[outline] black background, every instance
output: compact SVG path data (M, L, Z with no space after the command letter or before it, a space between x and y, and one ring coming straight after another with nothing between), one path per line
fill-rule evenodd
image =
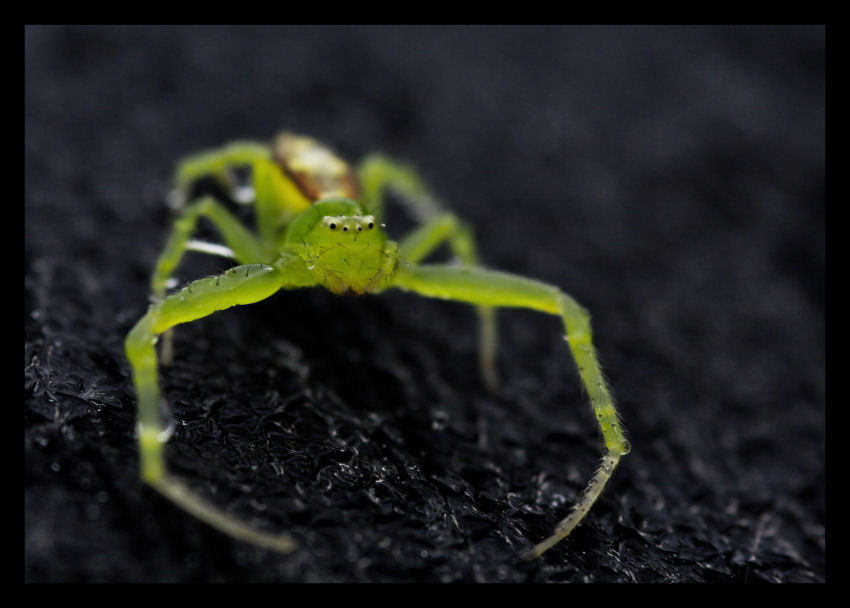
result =
M824 28L674 27L77 28L25 28L25 580L31 581L821 581L825 580ZM593 315L596 343L634 447L589 515L571 537L531 564L520 564L515 553L548 535L584 486L602 453L601 440L555 318L519 310L500 313L502 393L488 395L477 375L474 313L463 306L392 292L379 297L341 298L320 290L287 293L177 328L175 364L163 373L163 387L180 421L167 450L170 465L213 501L268 530L289 530L303 548L287 557L235 542L192 518L138 482L134 430L135 405L122 338L146 309L148 277L169 227L163 197L174 162L187 153L238 138L266 139L282 128L317 136L352 160L376 149L415 162L439 196L476 228L482 256L489 266L545 280L573 294ZM181 270L183 280L216 271L222 264L194 255ZM406 225L401 214L388 223L396 237Z

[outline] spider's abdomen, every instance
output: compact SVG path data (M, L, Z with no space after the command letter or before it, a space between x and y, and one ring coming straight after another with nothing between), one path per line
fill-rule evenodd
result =
M275 137L271 147L272 157L274 161L292 181L306 198L313 202L329 197L342 197L358 200L359 190L356 175L348 164L333 152L330 148L311 138L284 132Z

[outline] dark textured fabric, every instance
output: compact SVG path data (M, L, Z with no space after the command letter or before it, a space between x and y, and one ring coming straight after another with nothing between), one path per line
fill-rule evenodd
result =
M25 36L25 575L26 581L647 581L825 581L824 28L60 28L28 27ZM122 339L147 307L148 279L169 227L163 199L174 162L184 154L239 138L268 139L282 128L314 135L354 160L375 149L415 162L441 198L473 225L486 265L551 282L575 296L593 315L595 340L634 448L576 533L536 561L523 565L515 554L550 533L582 490L602 454L601 440L556 318L525 311L500 312L502 393L489 395L477 375L475 314L469 307L392 292L378 297L344 298L319 290L287 293L177 328L175 363L161 375L179 425L166 451L170 467L211 500L268 531L289 530L303 548L289 557L237 543L196 520L138 482L134 436L135 406ZM194 254L180 270L182 280L216 272L222 264ZM388 223L393 236L407 223L395 212Z

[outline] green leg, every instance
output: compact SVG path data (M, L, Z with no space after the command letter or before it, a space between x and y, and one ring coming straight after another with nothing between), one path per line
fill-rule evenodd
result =
M441 209L424 181L413 166L378 155L366 157L358 169L363 195L364 206L380 220L383 216L386 189L391 189L399 193L402 201L421 224L399 242L399 253L403 260L417 265L444 242L448 241L453 254L466 266L480 266L475 239L471 229L454 215ZM493 392L498 390L499 382L496 363L498 341L496 312L493 307L477 306L476 311L479 318L479 368L486 387Z
M269 146L263 143L245 141L233 143L186 157L178 164L173 181L173 190L170 196L170 205L177 210L183 209L188 201L193 184L201 178L212 177L226 190L233 201L240 204L253 204L256 217L256 228L260 242L272 248L278 239L281 228L296 214L309 207L310 203L292 182L286 177L273 159ZM244 167L251 167L251 184L235 183L233 170ZM251 262L260 260L254 257Z
M194 232L200 218L205 217L215 225L238 262L243 263L254 263L264 261L262 248L255 236L236 219L227 209L212 197L205 197L184 208L174 223L172 232L163 251L158 260L151 281L152 290L155 299L160 300L164 297L166 286L187 249L189 238ZM173 359L173 333L168 331L163 338L161 349L163 365L170 365Z
M480 265L472 231L451 213L442 213L426 221L400 241L399 246L400 257L406 262L417 264L447 239L454 255L465 265L472 267ZM499 380L496 363L496 355L498 343L496 308L488 306L475 306L479 319L479 369L485 384L490 391L497 392L499 385Z
M131 330L125 341L125 352L131 366L134 385L138 401L138 420L137 427L140 455L140 466L142 479L177 504L200 519L235 538L280 551L289 552L294 548L294 541L287 536L277 536L263 533L234 518L197 495L185 483L167 473L163 452L163 444L168 439L170 424L162 418L164 402L159 392L155 343L158 335L178 324L192 321L233 306L252 303L265 299L283 287L304 286L310 282L299 261L283 258L273 266L258 264L235 267L220 275L195 281L180 291L151 306L148 312Z
M589 314L575 300L555 287L544 283L510 274L476 268L427 265L399 268L393 286L425 296L460 301L482 306L527 308L550 314L561 316L566 332L566 338L602 433L607 448L599 468L591 479L586 489L567 517L558 524L553 534L523 554L525 559L536 558L568 535L584 517L599 496L620 459L630 448L607 385L601 371L593 345Z
M241 263L255 263L263 261L267 258L259 242L252 232L246 228L222 205L212 197L205 197L184 208L175 222L170 236L164 249L157 262L151 281L151 287L155 297L160 300L164 295L167 282L173 274L186 250L189 239L194 232L200 218L205 217L213 223L221 234L226 245L232 250L237 261Z
M406 205L417 220L424 221L438 214L442 211L426 184L413 166L379 155L371 155L364 159L359 166L357 172L362 191L360 199L367 213L374 215L379 222L384 220L385 190L390 189L401 195L401 202Z
M174 185L176 198L175 205L179 209L188 199L190 188L194 182L203 177L210 176L214 178L238 200L242 200L248 196L233 192L233 185L230 180L229 170L234 167L249 165L253 167L258 163L264 163L268 161L270 154L268 146L257 142L244 141L246 142L235 142L223 147L205 151L186 157L178 164L174 178Z

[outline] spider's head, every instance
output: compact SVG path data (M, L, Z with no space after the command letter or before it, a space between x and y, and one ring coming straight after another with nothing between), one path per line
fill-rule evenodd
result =
M293 246L315 276L318 282L337 294L358 294L369 293L382 286L384 280L393 273L398 261L395 243L391 242L373 216L364 213L360 205L351 199L333 198L317 202L295 219L286 234L285 242Z

